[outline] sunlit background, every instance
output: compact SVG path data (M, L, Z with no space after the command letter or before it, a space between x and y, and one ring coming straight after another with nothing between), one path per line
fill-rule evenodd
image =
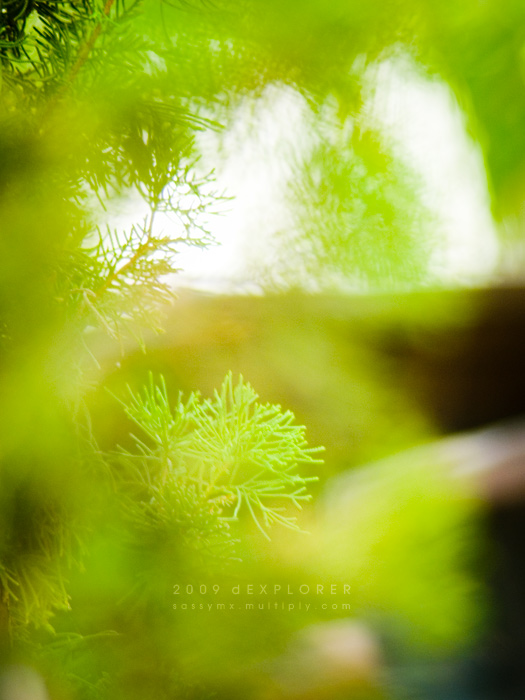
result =
M371 121L394 145L397 155L415 170L423 201L435 217L433 248L425 286L456 287L486 285L499 278L501 272L498 239L490 209L490 198L482 152L467 131L466 121L451 91L443 81L426 76L409 56L400 55L367 68L367 98L364 110ZM220 247L185 251L180 256L181 272L174 281L177 286L226 293L256 293L267 284L287 286L280 274L279 234L294 227L286 192L296 174L293 165L307 154L315 142L308 103L300 94L284 85L273 84L258 98L247 97L235 111L225 133L203 133L197 141L203 154L202 166L214 166L218 188L234 199L219 218L210 222L211 230ZM359 284L340 280L325 280L324 287L359 292L364 290ZM300 265L299 250L294 264L293 251L289 266Z

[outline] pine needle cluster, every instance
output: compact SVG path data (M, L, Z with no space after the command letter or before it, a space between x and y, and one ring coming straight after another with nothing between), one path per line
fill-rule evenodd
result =
M240 517L241 512L245 509L264 536L268 537L268 529L275 524L298 530L296 519L289 511L290 506L301 510L301 504L311 499L306 485L317 477L303 477L297 471L298 465L320 463L315 456L320 450L306 446L305 427L293 425L293 412L282 410L280 406L260 403L256 391L240 377L236 384L230 372L212 399L202 399L198 393L192 393L186 401L180 395L176 404L171 407L163 377L156 383L151 374L149 385L140 393L130 392L129 400L123 403L126 414L141 430L142 436L133 436L135 450L120 450L117 457L126 479L142 492L141 507L147 513L174 513L167 505L167 498L174 498L180 512L196 510L214 518L217 527L221 528ZM181 502L189 493L194 502L191 508Z

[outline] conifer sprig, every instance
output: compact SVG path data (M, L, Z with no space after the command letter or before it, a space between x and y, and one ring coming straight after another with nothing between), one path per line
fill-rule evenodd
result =
M133 436L134 450L120 450L119 463L127 465L127 478L138 479L145 486L144 497L151 499L151 490L180 489L182 484L190 488L196 500L208 504L208 511L215 513L219 521L237 520L242 510L247 511L260 531L268 538L268 528L277 523L293 529L299 529L296 518L288 513L290 505L301 510L301 504L311 498L307 491L307 484L318 477L303 477L297 471L298 465L321 463L317 455L322 448L309 448L305 436L305 428L294 424L294 415L277 405L261 404L254 389L240 377L236 384L230 371L212 399L203 399L197 391L184 400L180 394L175 405L171 407L163 377L157 384L151 374L149 384L140 394L130 390L129 400L123 402L126 414L142 431L143 437Z
M150 211L142 222L132 225L128 231L122 231L106 225L84 235L84 243L79 247L74 239L71 248L64 251L58 261L56 276L56 299L66 304L69 316L77 318L81 326L97 326L115 340L121 340L128 332L142 343L142 331L146 328L160 331L164 305L173 301L172 276L178 272L177 257L184 246L204 247L214 241L206 226L205 217L214 214L214 209L223 198L220 194L209 190L210 177L197 178L187 167L182 181L165 185L160 194L146 198Z

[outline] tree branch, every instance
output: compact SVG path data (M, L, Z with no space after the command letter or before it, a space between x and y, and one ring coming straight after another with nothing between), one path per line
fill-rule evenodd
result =
M88 38L81 47L76 60L67 77L66 84L71 84L75 79L81 69L86 62L102 30L102 20L95 27ZM106 0L103 10L103 15L106 19L109 16L111 9L114 4L115 0Z

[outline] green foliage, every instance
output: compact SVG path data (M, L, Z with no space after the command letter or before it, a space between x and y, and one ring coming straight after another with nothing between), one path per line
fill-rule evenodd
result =
M481 505L453 479L450 466L440 455L438 443L387 458L360 472L343 476L334 481L326 502L325 536L322 557L331 572L344 565L339 574L359 583L354 588L354 603L364 616L373 616L382 610L397 648L426 648L438 654L446 654L456 647L468 646L479 632L485 601L482 585L473 574L473 563L480 554L475 522Z
M210 213L220 197L212 192L205 194L200 191L207 183L206 178L198 182L186 166L183 181L177 182L177 175L172 175L171 182L156 196L148 199L149 213L142 224L133 224L129 231L112 230L108 225L105 231L98 226L94 234L96 242L93 246L89 236L80 249L65 250L57 276L56 297L66 304L66 311L70 318L85 326L90 325L104 329L112 339L119 340L128 332L141 339L141 330L145 328L161 329L162 307L174 300L169 276L177 272L177 255L183 245L206 246L212 239L201 220L205 212ZM166 233L155 223L160 215L175 217L173 232Z
M294 183L291 195L291 207L296 222L295 235L283 235L283 266L291 258L296 269L285 270L285 279L299 277L299 281L324 289L352 286L367 289L410 286L427 279L432 237L430 212L423 206L414 174L388 150L376 132L346 122L317 145L301 165L302 176ZM303 252L293 256L293 249Z
M304 435L305 428L291 424L295 416L289 411L283 412L279 406L259 403L257 394L241 377L235 386L230 372L212 399L201 399L198 393L192 393L185 402L180 396L176 405L171 409L163 378L157 386L151 375L149 385L142 394L131 394L130 401L124 404L126 413L147 437L147 442L134 436L135 452L122 450L118 456L126 478L139 484L143 491L141 507L166 514L178 506L178 519L185 512L194 517L195 510L216 516L219 527L236 518L245 506L260 531L267 537L266 529L276 523L294 529L298 527L294 518L287 513L286 503L301 509L301 503L311 498L306 492L306 483L316 478L303 478L295 471L300 464L320 462L312 455L320 450L308 448ZM180 499L190 494L194 502L193 507L172 500L170 508L165 508L167 493Z
M87 375L96 384L105 380L97 368L97 332L101 330L122 345L129 332L141 339L141 329L160 329L161 306L171 299L170 276L177 271L177 252L184 246L210 243L207 218L219 199L208 178L196 175L197 131L221 128L246 92L258 95L268 84L285 84L305 96L321 142L297 173L300 241L311 246L310 269L413 280L424 274L426 261L415 188L409 174L391 158L388 143L346 138L345 125L362 116L363 76L369 63L403 49L449 81L469 111L473 131L486 135L486 152L498 204L510 189L511 211L519 212L523 196L520 180L524 159L523 8L518 2L453 5L410 0L394 3L264 1L200 3L110 0L0 0L0 329L0 649L8 660L28 660L40 627L49 633L42 643L55 659L46 666L45 653L37 654L43 673L60 679L59 668L72 666L73 687L58 680L56 697L99 697L111 674L110 698L191 696L178 665L188 637L165 621L165 593L171 574L190 575L195 554L203 563L232 558L236 521L246 516L266 537L273 524L298 527L290 511L308 501L307 482L296 467L317 463L291 413L259 402L250 386L229 376L211 400L194 394L171 405L164 384L153 382L124 402L125 412L141 431L130 447L110 452L99 450L86 407ZM365 538L362 551L388 560L384 578L395 568L407 527L403 525L394 537L391 555ZM221 665L220 633L203 625L188 644L194 667L200 668L201 637L210 637ZM112 223L125 203L139 199L147 216L125 229ZM85 666L74 634L95 633ZM116 663L96 635L114 628ZM379 496L372 511L377 520L396 507ZM412 612L409 587L390 600ZM324 129L325 104L335 104L332 125ZM52 636L51 621L65 636ZM502 109L511 94L514 109ZM430 540L436 531L426 519ZM375 580L380 599L384 583ZM423 518L425 507L411 511ZM427 579L436 573L430 561Z
M121 557L130 548L135 548L143 578L148 576L147 555L172 556L185 567L192 551L209 558L231 557L232 522L245 507L263 532L275 521L294 528L294 519L278 505L284 501L298 507L306 498L305 481L294 472L298 463L314 461L304 442L304 429L291 425L292 415L257 403L254 391L242 383L234 387L230 376L215 400L201 402L196 395L175 407L168 426L173 443L157 442L151 426L167 408L167 397L153 385L125 405L129 417L140 421L145 437L135 442L135 453L104 454L97 448L84 398L90 382L100 382L96 340L102 331L122 346L130 334L143 343L143 329L161 330L162 309L173 299L171 284L181 246L210 244L208 222L222 196L213 189L213 175L196 174L195 131L219 126L211 117L218 85L202 82L215 54L212 26L202 35L202 10L156 3L94 2L42 2L0 2L0 205L5 233L0 242L0 318L2 326L2 379L6 390L0 400L2 454L2 529L0 535L0 638L20 640L36 628L47 626L59 610L68 611L72 599L68 582L93 554L102 507L118 514L106 535ZM112 223L126 203L138 201L146 215L127 229ZM230 467L224 462L229 440L241 440ZM133 585L128 581L121 584L124 596Z

